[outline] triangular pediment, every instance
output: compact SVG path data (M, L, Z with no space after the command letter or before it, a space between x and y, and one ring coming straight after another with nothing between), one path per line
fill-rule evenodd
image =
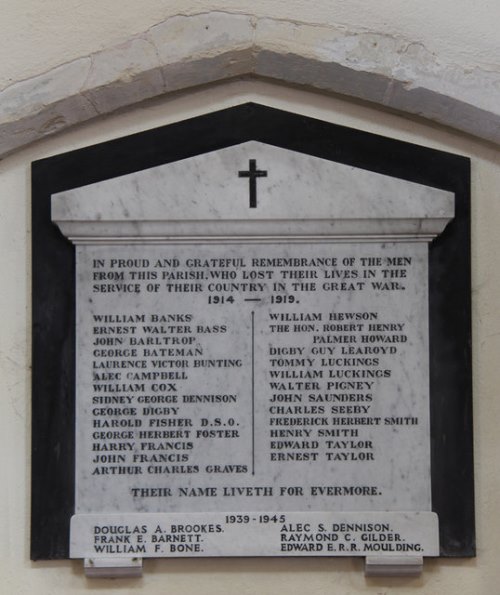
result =
M295 151L255 141L243 143L56 194L52 200L52 218L61 226L72 222L89 223L95 231L98 226L105 235L115 235L120 224L128 237L131 233L130 224L136 225L136 235L149 237L173 233L172 224L178 223L177 232L181 235L220 235L231 229L226 226L235 223L234 233L261 235L287 233L282 223L287 221L290 234L314 234L313 222L323 236L329 228L332 233L348 234L353 231L346 228L346 222L365 221L366 234L374 232L373 221L383 233L381 222L388 222L387 233L392 233L395 221L411 221L416 231L415 222L450 219L453 215L453 195L445 191ZM255 226L258 221L261 227L260 233ZM110 225L108 231L103 230L106 223ZM281 233L276 226L279 222L281 226Z

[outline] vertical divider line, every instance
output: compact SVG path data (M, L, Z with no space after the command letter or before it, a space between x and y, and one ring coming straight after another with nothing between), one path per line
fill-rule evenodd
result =
M252 311L251 316L251 389L252 411L252 475L255 475L255 332L254 311Z

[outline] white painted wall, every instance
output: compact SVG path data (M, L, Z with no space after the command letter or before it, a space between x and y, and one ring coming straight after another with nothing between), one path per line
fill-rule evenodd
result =
M94 588L100 592L125 595L129 593L205 595L317 595L391 594L424 593L428 595L495 595L500 592L500 498L500 450L498 376L500 353L500 269L497 264L500 251L500 157L496 147L460 134L336 99L256 82L237 82L223 86L169 97L116 114L44 140L0 161L0 464L2 483L0 494L0 593L7 595L63 595L87 593ZM478 558L470 560L426 561L424 576L419 579L364 579L361 560L150 560L145 563L145 577L138 581L87 581L78 562L29 562L30 362L30 161L160 125L251 99L345 125L472 157L473 170L472 241L473 269L473 317ZM498 0L451 0L412 2L401 0L360 1L322 0L307 2L296 0L213 1L165 2L158 0L0 0L0 87L44 71L56 65L122 41L173 14L222 9L320 23L328 23L401 35L463 66L500 69L497 32L500 10Z
M218 10L311 23L338 25L354 30L368 30L403 37L448 61L453 61L471 68L478 66L498 71L500 67L498 24L500 20L500 3L496 0L355 0L142 0L21 0L0 0L0 82L0 90L15 81L25 79L45 71L57 65L124 41L172 15Z
M2 317L0 340L0 427L3 488L0 492L0 593L11 594L63 595L88 592L92 585L109 593L147 592L152 594L245 595L330 593L334 595L407 593L493 595L499 591L500 575L497 554L500 548L500 477L498 420L500 416L500 403L497 392L500 345L500 316L498 306L500 275L497 262L500 251L499 155L492 147L445 130L434 130L399 117L325 97L259 83L246 82L227 85L151 104L43 141L0 162L0 268L2 275L0 310ZM30 203L29 164L33 160L249 100L260 101L266 104L400 139L470 156L473 161L473 290L478 558L470 560L427 561L422 579L365 580L361 560L209 560L145 561L145 578L139 581L89 581L83 577L80 563L75 561L30 563L29 558L29 448L30 414L29 363L30 337L30 248L29 219Z

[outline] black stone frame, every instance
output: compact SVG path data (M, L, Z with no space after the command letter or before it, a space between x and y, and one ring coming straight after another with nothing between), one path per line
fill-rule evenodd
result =
M75 333L75 266L74 247L51 221L51 194L253 140L399 178L454 192L456 204L455 218L429 248L430 381L432 498L433 510L439 515L441 555L449 557L475 556L473 464L470 288L470 159L328 123L315 119L255 104L249 103L38 161L32 164L33 332L32 419L32 486L31 559L67 559L69 555L69 523L74 510Z

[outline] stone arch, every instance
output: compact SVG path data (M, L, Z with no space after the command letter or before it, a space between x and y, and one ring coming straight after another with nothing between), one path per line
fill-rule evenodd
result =
M499 73L444 62L430 53L422 46L396 36L363 31L354 32L339 28L219 12L210 12L188 16L174 16L121 44L59 66L33 78L12 84L0 92L0 157L39 139L76 124L147 99L205 84L246 76L258 77L329 93L340 94L419 116L493 142L500 143L500 103L497 99L500 80Z

